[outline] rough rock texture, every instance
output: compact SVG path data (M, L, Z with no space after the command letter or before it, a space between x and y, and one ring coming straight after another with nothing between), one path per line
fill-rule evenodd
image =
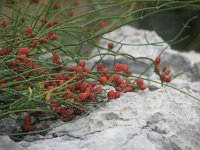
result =
M24 148L23 148L13 141L7 136L0 136L0 149L3 150L24 150Z
M119 99L108 103L99 110L84 118L72 123L66 124L56 128L45 137L51 139L40 140L32 142L21 142L21 145L26 146L26 150L55 150L59 148L59 150L76 150L80 149L89 150L115 150L158 150L199 150L200 146L200 103L185 95L170 88L162 88L153 92L148 91L136 93L129 93L125 94ZM61 136L57 138L51 138L53 133ZM200 98L200 94L191 92L191 93Z
M27 150L81 150L154 150L200 150L200 102L190 97L183 93L168 87L163 87L154 91L147 90L140 92L123 94L121 98L107 103L98 110L83 118L70 123L66 123L54 129L45 136L37 136L36 140L32 137L33 141L22 141L17 144L23 147ZM160 54L162 50L166 48L165 52L162 55L163 64L172 66L172 70L175 74L185 70L191 70L173 81L172 84L176 85L180 89L200 99L200 55L195 53L181 53L171 50L169 46L165 43L160 43L159 45L155 44L142 46L133 46L123 45L120 51L127 53L135 57L144 56L154 58ZM162 42L162 39L154 32L140 30L127 26L105 35L105 37L116 41L120 41L125 38L122 42L128 44L146 44L147 42L152 43ZM140 73L151 63L146 60L146 64L130 61L122 57L117 57L117 61L130 64L132 70L136 73ZM106 56L104 60L105 64L111 66L111 57ZM90 65L99 60L99 58L92 59ZM100 44L105 47L107 46L107 41L104 41ZM149 76L154 79L154 75ZM103 53L108 51L100 51ZM114 50L117 50L118 45Z

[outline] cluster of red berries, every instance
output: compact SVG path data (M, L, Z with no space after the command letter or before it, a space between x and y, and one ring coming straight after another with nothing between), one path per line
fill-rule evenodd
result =
M17 51L18 58L15 58L10 61L7 66L8 68L12 69L12 73L10 75L13 79L13 81L22 81L36 75L42 71L43 69L43 68L36 64L33 59L35 58L32 56L28 56L28 55L30 51L28 47L23 47L25 48L19 48ZM18 91L24 86L20 85L14 85L12 88L17 91ZM22 97L18 95L18 96L16 95L15 99L18 99ZM5 87L7 82L6 83L5 81L1 84L5 83L4 84ZM27 82L26 86L30 85Z
M8 48L9 49L4 49L0 51L0 56L2 56L10 54L12 51L12 49Z
M136 85L127 78L131 75L131 71L128 69L128 65L124 64L116 64L113 69L114 74L108 73L108 68L104 68L102 63L101 63L97 65L97 72L98 70L101 74L99 79L99 83L103 85L107 83L108 83L114 87L116 91L112 90L107 93L108 99L115 99L120 97L121 93L122 92L126 93L127 92L131 92L138 88L136 87L138 86L140 90L143 90L147 88L147 87L144 83L142 79L140 79L139 83L137 80L137 84L139 85ZM122 74L120 77L119 73L123 73Z
M155 69L154 70L156 74L160 76L161 81L164 82L169 83L171 80L170 72L171 74L171 72L169 68L165 67L164 66L161 70L160 67L161 59L159 55L158 57L156 57L154 61L155 63Z
M35 131L34 130L35 126L34 125L32 122L31 116L32 115L28 114L24 117L24 123L22 127L23 130L27 132Z
M3 16L1 24L2 28L6 28L8 26L8 22L6 18L4 17Z

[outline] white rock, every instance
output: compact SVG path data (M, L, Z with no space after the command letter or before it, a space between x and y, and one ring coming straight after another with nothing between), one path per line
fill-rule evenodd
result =
M7 136L0 136L0 149L3 150L23 150L25 149L13 141Z
M73 122L65 124L54 129L41 139L33 142L29 142L23 141L19 143L22 146L27 150L67 150L131 150L200 150L200 102L174 89L166 87L163 87L154 91L147 91L123 94L121 98L112 101L103 106L98 110L83 118ZM125 45L121 48L121 52L127 53L137 57L142 56L146 56L154 59L163 49L167 47L162 56L163 64L172 66L172 70L176 73L192 67L194 72L189 72L171 82L183 91L200 99L200 70L199 55L194 53L193 54L181 53L172 50L166 43L162 43L162 45L129 46ZM162 39L154 32L140 30L127 26L126 26L107 34L105 37L119 42L123 37L127 37L122 42L129 44L146 44L146 39L151 43L162 42ZM116 61L131 64L131 69L136 73L142 72L150 63L144 64L131 62L119 56ZM110 59L110 57L106 57L104 61L108 65L112 66ZM102 41L101 45L106 47L108 42ZM90 65L91 65L100 58L94 58ZM58 135L58 138L53 138L52 134ZM93 53L94 55L97 51Z
M56 138L35 141L30 143L29 147L26 147L27 150L52 150L56 149L63 150L77 150L81 149L88 150L115 150L113 149L120 150L122 149L127 150L169 150L180 149L184 150L188 149L195 150L200 150L200 102L197 101L189 97L184 94L167 87L151 92L150 91L124 94L121 98L112 101L106 104L106 106L84 118L72 123L65 124L56 128L48 134L57 133L57 134L62 133L63 136ZM190 92L190 93L200 97L199 93ZM27 142L21 142L21 145L25 144Z

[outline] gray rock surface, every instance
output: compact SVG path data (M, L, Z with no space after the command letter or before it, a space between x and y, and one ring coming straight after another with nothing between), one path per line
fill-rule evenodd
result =
M200 103L182 93L172 89L164 87L158 90L151 92L147 90L145 92L131 93L125 93L122 97L107 104L99 110L86 117L71 123L65 124L56 128L47 135L45 139L32 142L21 142L20 144L26 147L27 150L57 150L55 149L64 150L77 150L81 149L88 150L124 150L180 150L199 150L200 146ZM54 138L50 137L53 133L57 134L61 137ZM200 97L200 93L194 92L189 93L199 97Z
M30 141L22 141L18 143L27 150L95 150L178 150L200 150L200 101L197 100L177 90L167 87L162 87L162 88L152 91L147 90L133 93L125 93L118 99L109 102L96 111L85 117L69 123L65 123L62 125L55 128L45 136L39 136L38 140ZM154 58L160 54L163 49L167 50L161 55L163 65L170 65L174 74L187 70L192 70L182 75L178 78L172 81L172 85L176 86L181 90L200 99L200 55L193 52L191 53L181 53L174 51L165 43L155 44L163 40L154 32L140 30L127 26L126 26L105 35L105 37L119 42L123 39L124 46L122 46L120 52L127 53L135 57L146 56L154 59ZM130 64L131 68L134 72L139 74L151 63L146 60L146 64L130 61L122 57L117 57L117 62L121 62ZM111 57L107 56L104 59L104 63L109 66L112 67ZM139 46L131 46L126 44L147 44L147 41L154 44ZM97 57L90 61L91 65L100 59ZM102 41L101 46L107 47L108 41ZM150 75L151 79L156 79L156 76ZM101 50L102 54L108 50ZM117 51L119 45L113 50ZM93 56L98 52L94 51Z
M3 150L23 150L25 149L18 144L13 141L7 136L0 136L0 149Z

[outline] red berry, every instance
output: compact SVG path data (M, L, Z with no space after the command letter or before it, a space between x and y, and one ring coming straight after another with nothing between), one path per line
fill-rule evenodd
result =
M48 43L48 39L44 38L41 38L40 37L39 42L44 43Z
M80 62L79 62L78 66L80 66L84 68L86 64L86 62L82 61Z
M32 33L32 28L30 27L26 29L24 33L26 35L30 35L28 34Z
M72 10L68 12L68 16L70 17L73 17L75 13L76 12Z
M99 23L99 27L102 28L104 28L106 26L106 22L103 20L102 19Z
M111 42L109 43L108 43L107 47L108 45L108 49L113 49L114 48L114 44Z
M103 88L100 86L99 86L95 88L95 92L96 94L100 94L102 92Z
M109 100L114 99L114 92L115 94L114 90L112 90L108 92L107 95L107 96Z
M80 86L80 90L83 91L86 89L88 84L86 82L82 82Z
M54 89L54 86L48 86L48 90L50 90Z
M81 101L85 101L89 95L87 94L89 93L83 92L85 93L81 93L78 95L78 99Z
M55 78L57 80L64 80L64 79L63 75L56 75Z
M115 74L113 78L113 82L117 83L116 82L120 79L120 76L117 74Z
M24 58L26 57L26 54L20 54L19 57Z
M100 62L97 66L97 71L102 71L103 68L103 64L101 63Z
M32 2L38 4L39 2L39 0L31 0Z
M58 35L54 34L50 36L50 39L53 40L53 41L58 39L59 38Z
M169 75L171 71L170 69L166 69L165 72L166 75Z
M143 84L139 86L140 90L144 90L148 87L144 84Z
M34 125L26 124L24 126L24 130L28 132L30 132L34 130Z
M55 114L56 113L60 113L62 109L62 107L60 106L56 107L54 109Z
M2 27L5 28L8 26L8 22L6 18L4 17L2 20Z
M157 65L159 65L161 61L161 59L159 55L157 58L156 56L155 63Z
M29 38L33 38L37 35L35 33L31 33L29 37Z
M53 26L55 24L52 22L48 22L47 26L49 27L49 28Z
M53 22L53 25L55 25L59 23L60 22L60 18L56 18Z
M61 6L59 2L56 2L53 6L54 9L59 9Z
M119 93L121 92L118 91L114 92L114 97L115 99L119 98L121 94Z
M107 78L105 77L101 77L99 80L100 85L101 84L105 84L107 82Z
M126 87L124 90L124 92L132 92L133 90L133 88L131 87Z
M102 71L104 73L108 72L108 68L103 68Z
M82 69L84 70L83 71L87 73L91 72L90 71L90 69L86 67Z
M24 118L24 123L26 124L30 124L31 122L31 118L30 114L27 114Z
M23 54L27 55L30 51L29 48L25 47L26 48L20 48L18 51L19 54Z
M70 115L69 115L66 117L68 122L69 121L70 121L74 119L76 117L72 114Z
M166 77L165 80L166 83L169 83L171 81L171 77Z
M38 40L33 40L31 44L30 44L32 48L35 48L37 46Z
M143 79L139 78L137 78L136 81L137 85L140 86L144 84L144 83Z
M121 84L117 87L119 87L121 91L125 91L123 90L127 87L126 86L125 84Z

